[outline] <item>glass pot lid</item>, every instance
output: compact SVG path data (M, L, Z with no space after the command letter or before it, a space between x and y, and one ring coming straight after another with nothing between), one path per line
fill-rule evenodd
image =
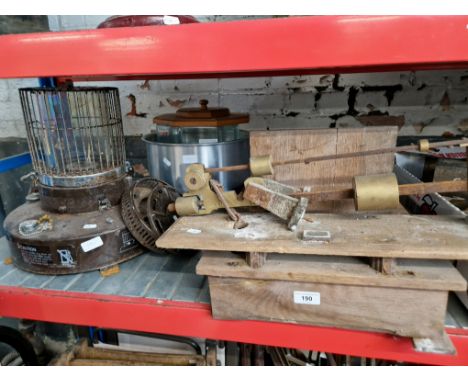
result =
M236 125L249 122L249 114L243 113L231 113L228 108L218 107L208 107L208 101L203 98L200 102L200 107L182 108L175 113L159 115L154 118L153 122L159 125L163 125L173 127L219 127L229 125Z

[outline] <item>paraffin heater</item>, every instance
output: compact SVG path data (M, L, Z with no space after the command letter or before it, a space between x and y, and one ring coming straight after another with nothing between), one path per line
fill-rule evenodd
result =
M32 192L27 196L27 202L10 213L4 223L10 244L14 250L13 263L21 269L37 273L54 274L66 274L105 268L131 258L141 253L141 248L122 222L120 210L120 200L126 185L125 156L124 139L118 89L112 88L72 87L67 89L55 88L32 88L20 89L20 95L34 171Z

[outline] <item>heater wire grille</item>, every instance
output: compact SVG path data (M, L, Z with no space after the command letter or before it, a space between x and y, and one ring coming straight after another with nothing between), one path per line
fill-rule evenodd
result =
M116 169L123 169L125 165L125 153L122 121L118 89L111 88L75 87L70 89L46 88L27 88L19 90L23 112L34 169L40 175L59 178L87 176L104 173Z

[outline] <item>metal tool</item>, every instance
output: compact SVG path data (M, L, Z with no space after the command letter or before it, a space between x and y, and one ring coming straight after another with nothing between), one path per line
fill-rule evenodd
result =
M235 222L235 228L239 229L246 226L237 213L231 209L238 207L244 207L259 206L265 209L288 222L288 228L292 230L296 229L298 223L305 213L307 206L307 198L296 198L286 195L286 193L299 192L298 188L287 186L275 181L259 177L252 177L247 179L244 184L246 188L244 194L238 194L233 191L225 191L213 182L211 173L207 172L202 164L192 164L187 169L184 179L185 184L189 191L176 199L175 203L168 206L168 212L175 212L180 216L203 215L210 214L216 210L227 209L230 216ZM259 194L268 195L268 197L260 197Z
M235 228L241 228L245 224L237 224L241 219L239 215L233 208L240 207L259 206L286 221L289 229L294 231L307 210L309 202L331 200L354 199L356 211L371 211L394 209L399 207L399 196L435 192L452 192L467 191L467 181L450 181L403 185L398 185L395 174L384 174L364 176L357 176L353 178L353 188L314 191L309 187L299 188L290 186L262 177L251 177L245 180L243 193L237 194L233 191L225 191L211 179L211 173L201 164L192 164L187 170L184 180L190 191L168 206L168 211L175 212L180 216L197 215L206 215L223 208L227 210L232 220L236 221ZM254 160L253 171L260 174L269 172L269 160L264 156L261 160ZM256 162L261 164L256 167Z

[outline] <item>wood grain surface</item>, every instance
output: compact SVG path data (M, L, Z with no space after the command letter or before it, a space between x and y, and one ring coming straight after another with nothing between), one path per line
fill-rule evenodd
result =
M260 268L254 269L247 264L243 254L228 252L204 252L196 268L196 272L200 275L261 280L276 280L300 282L330 283L335 284L418 289L431 290L442 290L465 291L467 286L466 281L456 268L449 261L439 260L414 260L402 259L397 262L394 272L390 275L386 275L374 270L364 258L334 256L292 255L270 254L265 264Z
M250 131L250 156L271 155L274 162L290 159L300 159L315 156L328 155L396 147L397 126L385 126L381 127L349 128L260 131ZM352 187L352 178L356 175L367 175L393 172L394 156L393 152L370 156L324 161L307 164L293 164L275 167L275 173L271 178L277 181L300 187L309 186L314 190ZM352 201L346 200L344 201L332 201L314 202L309 204L309 210L334 212L354 210Z
M448 293L444 291L431 291L383 287L372 287L332 284L312 283L209 277L209 283L213 316L218 319L251 320L265 320L338 327L364 330L389 332L397 335L413 337L431 337L443 330ZM294 295L296 291L320 293L320 304L316 305L299 304L294 302Z
M242 217L249 225L244 229L233 229L233 223L225 214L217 213L210 215L179 218L156 242L158 247L165 248L276 253L320 255L439 259L451 260L455 259L468 260L468 226L462 218L451 216L393 215L306 214L295 232L287 230L285 222L268 213L243 213ZM328 243L301 240L304 230L330 231L331 238Z

